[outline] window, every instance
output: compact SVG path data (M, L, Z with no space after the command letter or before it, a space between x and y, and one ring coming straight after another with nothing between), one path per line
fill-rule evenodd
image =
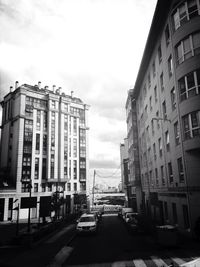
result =
M161 138L158 139L159 149L159 154L161 158L162 156L162 142Z
M159 46L158 51L158 55L159 63L161 63L162 59L162 53L161 46Z
M74 191L77 191L77 183L74 183Z
M199 70L190 73L180 79L179 78L178 84L180 96L180 100L182 101L194 96L200 94L200 69L197 69Z
M163 114L163 119L166 120L167 120L167 114L166 103L164 100L162 104Z
M154 120L152 118L151 123L152 134L153 136L155 132L154 127Z
M150 96L149 100L150 112L152 109L152 96Z
M161 175L162 185L164 186L165 185L165 181L164 170L164 166L161 166Z
M155 168L155 173L156 183L157 187L159 185L158 172L157 168Z
M152 65L153 78L154 77L156 76L156 72L155 61L154 61Z
M77 161L75 160L73 160L73 178L76 179L77 179Z
M170 56L168 60L168 71L169 77L171 77L173 73L173 66L172 57Z
M157 91L157 87L155 85L154 92L154 97L156 103L158 100Z
M197 32L193 34L188 36L188 37L184 39L180 42L179 43L176 47L176 58L178 66L180 64L191 57L195 55L196 55L200 54L200 32Z
M151 74L149 72L148 77L148 88L152 87L151 86Z
M189 214L187 205L184 205L182 206L183 212L184 228L186 229L189 229L190 227L189 218Z
M179 125L177 121L174 125L174 129L175 139L175 144L178 145L180 144L180 134Z
M43 158L42 163L42 178L44 181L47 177L46 176L46 158Z
M161 73L160 77L160 81L161 91L164 91L164 84L163 73Z
M86 183L85 182L81 182L80 185L80 191L85 191L86 189Z
M23 159L23 166L31 166L31 157L29 156L24 156Z
M52 105L51 105L54 110L56 107L56 103L53 99L52 101Z
M182 158L178 158L177 160L178 166L179 178L179 182L182 182L180 183L184 182L184 172Z
M73 157L77 157L77 140L75 137L73 140Z
M46 185L44 183L40 186L42 186L42 192L46 192Z
M168 46L170 42L170 38L169 25L167 25L165 30L165 34L166 46Z
M64 103L64 111L67 112L68 110L68 104L66 103Z
M50 184L48 184L48 192L51 192L52 190L52 185Z
M156 160L157 157L156 152L156 144L154 142L153 147L154 159Z
M157 129L161 128L160 127L159 115L159 111L156 112L157 122Z
M176 225L178 223L178 219L177 212L176 203L172 203L172 207L173 219L173 223Z
M38 183L34 183L34 192L38 192Z
M36 134L36 152L35 150L36 154L39 154L40 150L40 134Z
M172 184L173 182L173 171L171 162L169 162L168 165L168 171L169 179L169 183Z
M36 123L36 130L40 131L38 130L40 130L41 122L41 111L39 110L37 110L37 114Z
M73 133L76 137L77 133L77 119L75 116L73 119Z
M54 154L51 154L51 159L50 172L50 178L53 179L54 179L54 163L55 159Z
M47 129L47 112L42 113L44 114L43 117L43 127L45 128L43 128L45 132Z
M166 149L167 152L171 151L170 150L170 145L169 136L169 132L167 131L166 130L165 135Z
M71 190L71 183L67 183L67 191L70 192Z
M34 178L37 179L39 178L39 158L35 158L35 173Z
M176 99L175 90L176 89L172 88L171 93L171 100L172 110L173 112L176 108Z
M193 138L200 136L200 111L196 111L189 114L188 114L182 118L183 122L183 124L184 136L185 140Z
M199 0L189 0L180 4L173 14L172 21L173 19L173 28L175 32L180 26L181 26L194 17L200 15L200 11Z
M21 186L21 192L26 193L24 192L29 192L29 187L28 189L27 183L22 183Z

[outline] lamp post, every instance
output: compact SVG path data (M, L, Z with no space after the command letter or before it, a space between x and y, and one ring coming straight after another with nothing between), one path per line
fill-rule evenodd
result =
M31 204L31 191L32 187L31 182L27 185L27 187L29 191L29 203L28 218L28 227L27 231L29 234L31 229L30 226L30 213L31 209L30 211L31 207L30 208Z

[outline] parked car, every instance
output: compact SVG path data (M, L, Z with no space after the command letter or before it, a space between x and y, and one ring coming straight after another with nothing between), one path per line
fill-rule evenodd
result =
M125 213L129 212L133 212L133 209L132 208L128 208L122 207L124 208L120 208L118 212L118 215L120 218L124 218L125 214Z
M97 219L95 215L93 214L83 214L80 218L77 223L77 227L76 228L78 233L96 233L97 231Z
M141 230L139 223L138 217L138 213L126 213L125 222L127 227L129 231L133 233L140 232Z
M124 219L127 224L129 221L135 221L133 220L137 221L135 220L139 221L137 220L138 218L138 213L128 212L126 214L125 212Z
M123 208L122 211L122 217L125 221L126 214L129 213L133 213L133 209L131 208Z

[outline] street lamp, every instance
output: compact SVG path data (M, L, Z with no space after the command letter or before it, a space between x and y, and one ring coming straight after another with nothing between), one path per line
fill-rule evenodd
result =
M30 211L31 207L31 193L32 185L30 181L28 185L27 186L27 187L29 191L29 203L28 218L28 227L27 231L29 234L31 229L30 226L30 213L31 209Z

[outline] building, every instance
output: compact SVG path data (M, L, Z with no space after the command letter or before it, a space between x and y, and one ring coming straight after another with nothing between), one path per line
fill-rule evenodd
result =
M69 95L62 93L60 88L54 87L51 91L46 85L43 89L40 82L35 86L24 84L19 86L17 81L14 92L10 87L10 92L6 95L1 103L3 109L0 160L0 173L1 177L0 184L0 221L12 219L18 215L12 210L19 206L19 218L27 218L30 208L32 218L40 216L51 215L49 207L53 205L52 200L53 198L56 206L62 199L62 213L73 212L73 208L77 207L86 202L88 171L88 105L84 104L79 98L73 96L73 92Z
M135 185L142 196L137 204L141 212L147 212L157 223L176 225L183 233L192 233L197 219L200 215L200 170L199 166L200 160L200 4L199 0L189 0L185 1L177 0L164 1L158 0L137 78L135 83L134 90L130 91L128 97L136 106L137 125L132 122L133 130L132 137L138 134L141 185ZM129 154L129 160L134 161L134 155ZM132 127L127 119L128 129ZM135 110L133 106L130 111L134 114ZM130 176L136 175L136 170ZM125 109L129 110L128 103ZM135 149L133 144L132 153Z
M128 179L129 174L129 170L128 161L129 161L128 156L128 142L127 138L125 138L123 143L120 144L120 160L121 176L122 188L122 192L125 192L127 197L127 186L129 178Z

